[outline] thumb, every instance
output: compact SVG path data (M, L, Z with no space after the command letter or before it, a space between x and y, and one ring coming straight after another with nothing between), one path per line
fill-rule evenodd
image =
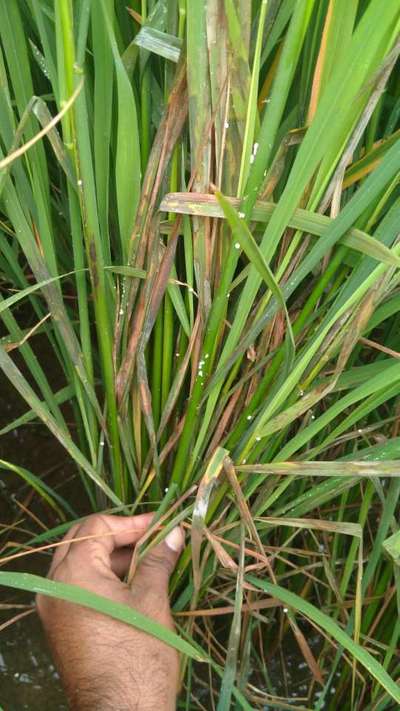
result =
M169 578L173 571L184 546L184 533L181 527L177 526L169 532L164 540L147 553L139 565L133 580L133 587L137 586L143 590L152 590L167 593L168 589Z

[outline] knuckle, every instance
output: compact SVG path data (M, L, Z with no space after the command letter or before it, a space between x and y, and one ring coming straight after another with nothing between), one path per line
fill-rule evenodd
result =
M81 536L99 534L105 533L109 531L110 527L107 518L104 514L91 514L82 522L76 532L75 536L79 538Z
M82 527L86 530L104 530L109 528L106 518L103 514L93 514L89 516L84 522Z
M169 577L172 573L174 568L174 564L170 559L155 552L148 554L143 560L141 564L143 567L153 571L161 571Z
M108 520L108 517L104 514L100 513L98 514L94 514L89 518L92 518L93 522L100 524L104 528L108 529L110 528Z

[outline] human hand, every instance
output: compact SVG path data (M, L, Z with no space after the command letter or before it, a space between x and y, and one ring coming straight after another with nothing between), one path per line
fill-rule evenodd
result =
M176 696L178 688L179 663L178 652L156 638L123 623L87 608L54 598L37 595L37 606L59 673L72 709L79 711L171 711L176 708ZM57 548L49 571L49 578L59 582L75 584L120 603L125 604L173 630L168 593L168 582L184 544L184 534L179 527L170 532L164 541L152 549L140 563L130 587L121 580L128 572L134 544L142 537L151 522L152 513L131 517L94 515L73 526L64 538L65 544Z

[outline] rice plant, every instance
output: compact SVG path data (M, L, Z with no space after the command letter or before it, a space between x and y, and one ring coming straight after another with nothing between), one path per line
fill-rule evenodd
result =
M396 519L400 495L399 188L400 153L399 0L0 0L0 230L1 316L6 334L0 344L0 369L27 403L26 414L3 429L1 434L38 419L44 422L75 464L90 510L136 511L154 509L167 530L182 521L190 534L171 588L180 637L168 639L182 650L182 708L257 708L380 710L399 708L400 541ZM25 479L61 518L56 529L23 542L32 546L53 540L69 526L72 505L33 472L2 462ZM271 674L272 665L286 680L285 653L288 643L304 661L304 677L287 687ZM46 338L63 381L57 392L49 384L50 365L35 355L35 338ZM0 584L36 590L39 580L2 571ZM87 592L84 604L99 605ZM211 667L205 684L204 662Z

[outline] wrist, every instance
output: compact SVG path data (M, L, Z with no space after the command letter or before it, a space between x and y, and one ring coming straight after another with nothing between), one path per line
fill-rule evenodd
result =
M127 661L125 668L125 673L117 678L114 674L91 669L77 673L76 668L68 670L66 675L61 673L62 682L65 689L71 711L161 711L176 711L176 694L171 692L170 685L164 683L162 677L157 679L151 679L144 673L137 678L133 672L129 672L130 668ZM108 661L111 670L116 660Z

